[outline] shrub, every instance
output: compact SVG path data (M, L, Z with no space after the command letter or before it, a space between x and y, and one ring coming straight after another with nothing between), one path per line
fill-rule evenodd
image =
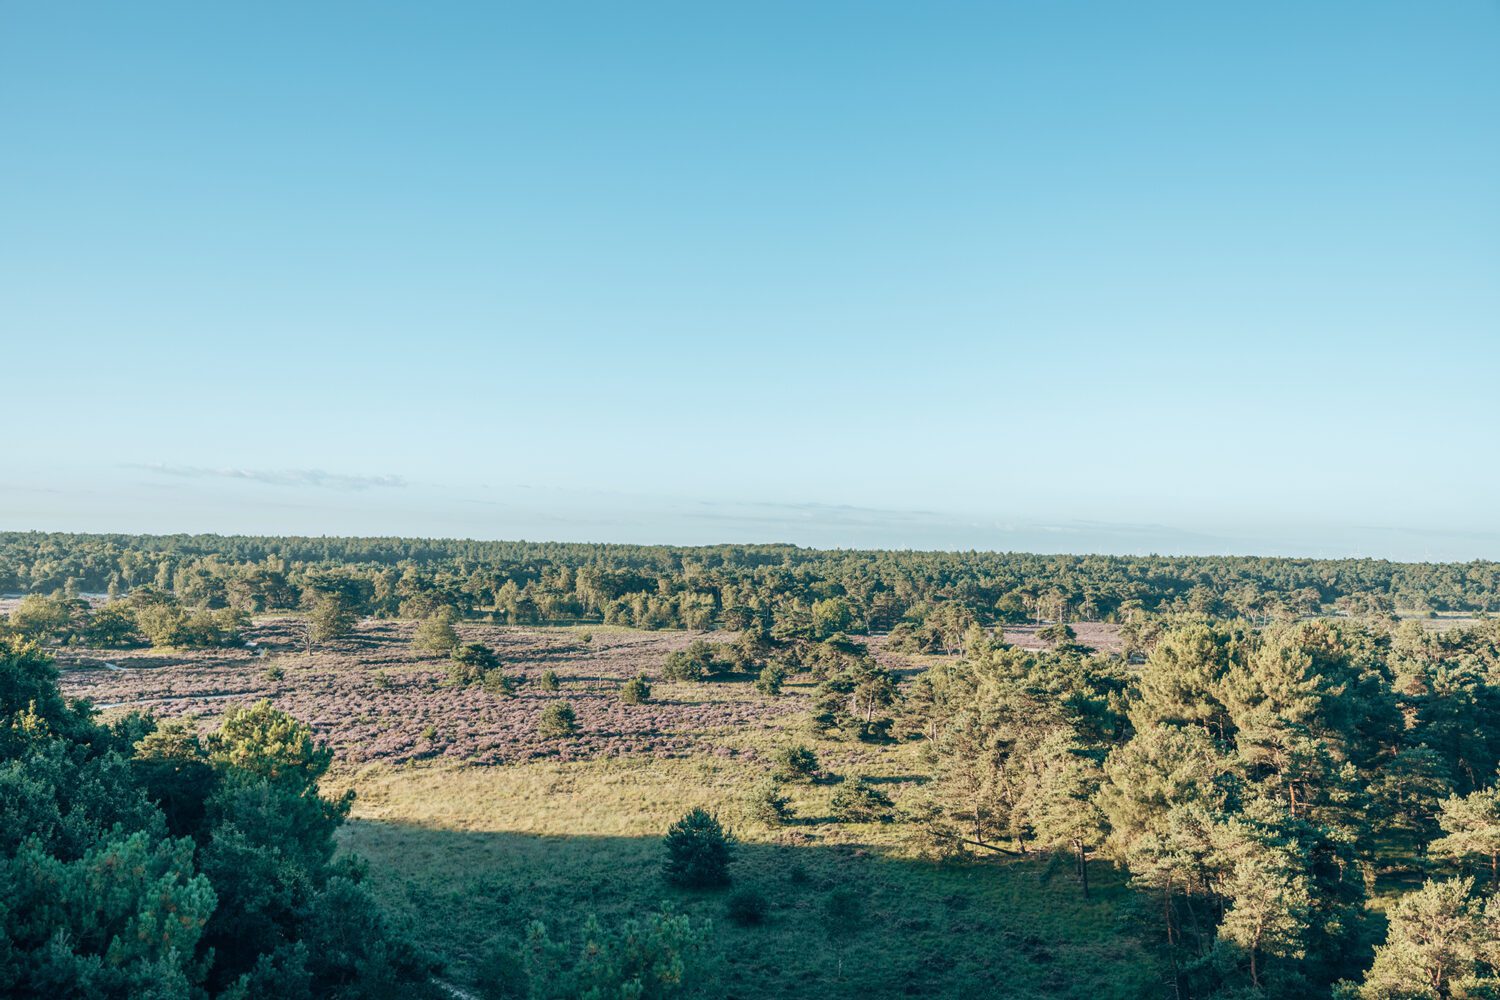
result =
M1064 647L1076 639L1076 631L1065 623L1059 622L1042 627L1036 634L1038 638L1046 642L1054 648Z
M726 915L731 922L741 926L752 926L762 924L768 915L770 907L769 902L763 894L753 889L743 889L736 892L729 898L726 908Z
M635 705L642 704L650 700L651 694L651 686L645 673L640 673L635 677L628 680L621 686L621 700L626 704Z
M703 640L696 640L686 649L673 652L667 656L662 669L662 675L668 679L693 681L701 679L709 674L719 672L722 668L716 657L716 650L713 645Z
M145 640L137 627L134 613L122 602L113 602L93 612L89 617L84 636L86 642L91 646L113 648L126 648L143 644Z
M450 663L448 669L448 679L456 686L464 686L481 682L490 671L497 669L500 665L500 659L491 648L481 643L470 643L454 646L450 652Z
M486 671L481 682L484 690L491 694L502 697L512 697L515 692L515 681L499 666Z
M773 775L753 787L749 795L748 805L750 813L757 819L769 825L778 825L785 822L793 816L789 797L783 793L783 782Z
M274 682L283 680L285 676L285 671L281 666L274 664L266 668L263 675L266 680Z
M542 712L537 729L539 735L545 738L553 738L569 736L577 732L576 714L570 704L563 702L552 702Z
M458 643L458 636L452 624L449 613L440 612L426 619L418 626L413 641L418 648L428 652L441 653L452 651Z
M773 697L779 695L786 678L786 670L784 666L778 663L771 663L762 668L754 684L755 689L762 694Z
M801 745L782 748L773 757L774 774L786 781L810 781L818 773L819 763L814 750Z
M714 815L701 808L694 808L670 827L664 839L666 857L664 872L667 881L680 886L700 888L725 886L730 880L728 868L732 852L732 841Z
M539 686L541 690L549 692L559 691L560 685L557 673L551 669L547 669L540 675Z
M576 939L559 941L552 938L545 923L533 920L527 927L524 941L493 943L478 968L477 994L487 1000L520 1000L561 997L591 998L595 1000L668 1000L698 993L694 987L711 925L679 913L664 902L661 911L609 924L589 915Z
M392 682L387 672L383 670L376 670L372 676L372 684L379 690L389 690L392 686Z
M862 778L845 782L833 796L832 806L835 817L843 822L888 822L891 818L892 801L887 795Z

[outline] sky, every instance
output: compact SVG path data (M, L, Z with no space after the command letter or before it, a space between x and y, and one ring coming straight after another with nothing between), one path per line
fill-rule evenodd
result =
M817 546L1370 556L1410 559L1500 558L1500 391L1500 1L1482 0L1276 2L706 3L0 3L0 393L9 426L0 446L0 529L415 535L641 542L785 541Z

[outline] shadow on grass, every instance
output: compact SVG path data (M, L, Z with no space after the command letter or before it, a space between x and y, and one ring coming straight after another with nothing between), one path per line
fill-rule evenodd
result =
M612 922L652 911L667 901L691 916L713 920L711 953L704 958L694 996L751 999L767 998L909 997L1082 998L1109 1000L1155 995L1166 978L1154 941L1140 938L1133 928L1150 926L1152 910L1101 863L1092 869L1094 897L1085 901L1077 884L1059 877L1044 885L1045 866L1037 863L982 861L945 864L894 857L871 845L786 845L754 842L736 844L729 890L685 892L661 879L662 846L659 838L549 835L445 830L405 823L353 819L340 834L344 846L370 860L370 882L388 904L411 921L420 938L448 961L454 982L471 982L476 962L494 937L518 938L532 919L546 923L555 938L574 940L590 913ZM728 898L746 888L766 897L770 913L762 926L740 927L725 917ZM857 914L849 916L846 897L850 892L858 898Z

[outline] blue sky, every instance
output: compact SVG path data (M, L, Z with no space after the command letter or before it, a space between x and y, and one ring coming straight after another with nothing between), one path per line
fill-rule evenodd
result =
M1295 3L65 4L0 0L0 355L10 425L0 465L0 524L14 528L418 534L637 541L779 540L828 545L1500 558L1497 377L1500 373L1500 5L1490 0Z

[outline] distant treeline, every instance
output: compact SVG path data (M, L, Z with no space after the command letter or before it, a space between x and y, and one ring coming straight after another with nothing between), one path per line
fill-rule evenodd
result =
M1293 618L1317 613L1476 612L1500 609L1500 562L1404 563L1370 559L1053 555L1014 553L807 549L789 545L654 546L389 538L126 535L0 532L0 591L38 594L107 592L116 596L144 587L171 594L186 606L257 611L308 607L322 594L337 594L351 610L378 616L425 617L444 606L464 615L481 612L510 623L586 620L644 627L745 627L749 621L793 623L818 617L833 631L858 631L924 623L935 609L958 604L983 623L1035 620L1126 620L1141 613L1195 612L1260 620Z

